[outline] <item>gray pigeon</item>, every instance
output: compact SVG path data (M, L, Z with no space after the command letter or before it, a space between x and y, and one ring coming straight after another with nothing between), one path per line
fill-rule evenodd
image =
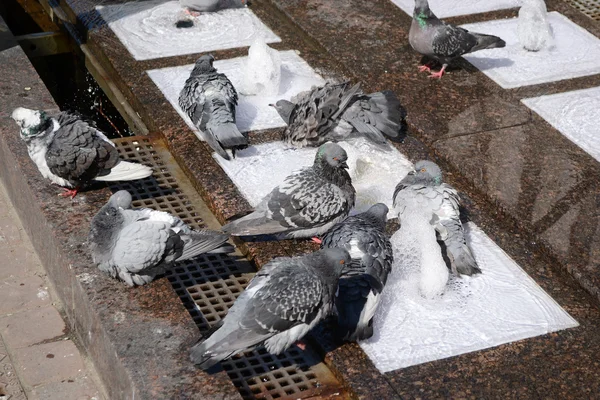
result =
M481 272L465 240L463 227L460 218L459 204L460 200L458 193L452 186L442 182L442 173L439 167L431 161L424 160L415 163L415 171L411 171L397 186L393 196L394 208L399 214L400 223L405 212L424 212L434 228L446 262L454 274L471 275Z
M346 249L323 249L303 256L291 258L285 257L275 259L263 267L251 281L249 285L236 301L224 319L198 344L191 349L191 360L197 365L205 370L223 360L264 343L266 350L273 355L279 354L306 335L317 323L331 313L338 280L344 266L351 261Z
M245 7L248 2L247 0L179 0L181 6L193 11L202 12L213 12L225 9L232 8L240 8Z
M121 278L128 286L143 285L152 281L156 275L164 273L174 262L189 259L204 253L228 253L234 251L234 247L226 243L229 235L207 230L193 231L180 219L168 213L145 208L131 209L132 196L124 189L112 195L109 200L92 219L89 237L89 244L94 262L98 265L99 269L108 273L114 278Z
M280 238L301 238L319 235L325 232L332 226L347 216L355 201L355 191L348 173L347 156L345 150L335 143L327 143L319 147L315 157L314 164L287 177L281 185L275 188L263 199L254 212L224 226L223 230L235 236L247 236L275 234Z
M350 263L346 264L340 280L335 302L338 318L338 324L341 336L346 340L355 341L367 339L373 335L372 320L378 305L381 293L386 283L388 274L392 271L393 253L391 244L385 232L388 209L386 205L379 203L374 205L364 213L349 217L329 230L322 239L322 248L342 248L348 251L352 259Z
M11 116L21 128L20 135L27 145L29 155L43 176L53 183L65 188L65 192L60 195L73 198L79 190L89 185L94 181L126 181L146 178L152 174L152 169L147 166L120 160L118 153L113 143L99 130L94 126L82 120L80 116L65 112L61 112L54 116L49 116L43 111L19 107L14 110Z
M441 78L449 63L454 59L466 54L485 49L505 47L505 42L499 37L471 32L444 22L437 18L430 9L427 0L416 0L411 27L409 33L409 42L414 50L442 64L442 68L439 72L430 74L430 78ZM431 63L420 67L420 72L431 70Z
M406 113L395 94L391 91L378 92L368 95L363 94L358 83L350 88L349 82L338 84L328 83L297 96L294 102L280 100L273 106L288 126L282 133L282 140L297 147L312 146L316 147L328 141L340 141L351 137L364 136L378 144L387 144L385 137L398 138L406 129L405 119Z
M239 131L235 123L235 109L237 105L238 98L236 90L228 78L223 74L217 72L213 65L214 59L213 55L204 55L198 59L179 96L179 104L182 110L186 113L197 128L203 133L203 137L212 149L228 161L230 158L225 149L229 148L233 149L247 147L248 141Z

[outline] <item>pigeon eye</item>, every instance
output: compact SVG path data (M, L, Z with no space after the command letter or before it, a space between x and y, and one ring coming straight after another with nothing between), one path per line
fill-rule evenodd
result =
M345 261L344 260L340 260L340 264L343 264L341 265L345 264Z
M333 160L338 161L338 158L336 157L334 157Z
M422 172L426 172L426 170L427 169L423 168L419 171Z

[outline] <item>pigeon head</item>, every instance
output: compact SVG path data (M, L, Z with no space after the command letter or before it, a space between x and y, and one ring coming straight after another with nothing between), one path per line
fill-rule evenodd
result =
M328 142L320 146L317 152L315 159L315 165L328 165L334 168L342 168L346 169L349 168L346 162L348 158L346 151L339 145L335 143Z
M296 104L286 100L279 100L274 104L270 104L270 106L275 108L278 113L285 123L289 125L291 114Z
M375 218L376 220L381 221L385 223L387 219L387 215L389 210L387 206L385 204L381 203L377 203L369 208L365 213Z
M27 109L28 108L19 107L14 110L11 115L12 119L21 127L21 137L24 139L36 137L46 131L52 122L52 120L48 117L44 111Z
M420 183L438 185L442 184L442 173L440 168L434 163L430 161L426 160L422 160L415 164L415 171L409 172L408 176L412 178L413 183Z
M195 66L192 72L192 76L202 74L209 73L217 70L213 67L213 63L216 58L211 54L201 56L196 62Z
M125 190L120 190L112 195L107 204L116 209L127 209L131 208L132 198L131 194Z
M421 27L423 27L426 25L425 20L429 18L434 16L433 12L430 10L429 5L427 0L415 0L415 7L413 12L413 16L418 22Z
M314 254L321 258L323 265L328 270L333 272L335 276L339 277L346 266L347 267L351 262L351 258L349 253L345 249L335 247L337 248L328 248L320 250Z

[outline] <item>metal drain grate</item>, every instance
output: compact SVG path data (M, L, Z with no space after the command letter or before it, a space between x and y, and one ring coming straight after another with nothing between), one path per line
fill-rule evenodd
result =
M580 11L589 17L596 21L600 21L600 0L567 0L567 2Z
M333 397L341 393L340 384L316 354L309 348L303 351L295 347L276 357L260 348L222 363L223 367L244 399L260 399L309 398L319 396ZM252 265L245 260L226 255L217 254L203 256L179 263L166 276L202 333L222 319L254 275L255 271ZM146 137L128 137L114 140L122 158L151 166L155 172L152 177L140 181L116 183L110 187L114 191L126 189L132 194L134 207L146 207L168 212L178 216L192 227L207 227L200 215L201 211L196 205L204 205L168 151L159 144Z

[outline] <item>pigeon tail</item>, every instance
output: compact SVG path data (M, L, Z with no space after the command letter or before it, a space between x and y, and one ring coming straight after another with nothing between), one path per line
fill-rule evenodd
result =
M470 276L481 272L473 255L465 240L463 227L460 221L456 220L446 220L439 223L446 229L446 233L445 237L441 239L441 246L445 261L450 264L450 268L454 274L466 275Z
M500 38L496 36L476 33L470 33L477 38L477 44L469 52L473 52L484 49L498 48L502 48L506 46L505 41Z
M240 133L235 123L224 123L220 124L210 124L206 126L209 132L219 143L224 149L231 148L235 148L246 147L248 144L247 138Z
M228 234L206 230L201 231L196 231L186 234L180 234L181 239L184 241L184 246L182 254L176 259L179 261L189 259L204 253L228 253L234 251L234 247L227 243L229 236Z
M208 370L209 369L223 360L232 356L237 352L233 351L231 352L215 353L208 351L204 343L199 343L192 348L190 354L190 358L193 363L198 367L204 370Z
M233 236L249 236L275 234L285 231L289 228L284 227L277 221L271 220L262 213L256 211L250 214L224 225L221 229Z
M109 174L95 177L94 180L101 181L126 181L146 178L152 175L152 168L144 165L125 161L121 161L111 169Z

